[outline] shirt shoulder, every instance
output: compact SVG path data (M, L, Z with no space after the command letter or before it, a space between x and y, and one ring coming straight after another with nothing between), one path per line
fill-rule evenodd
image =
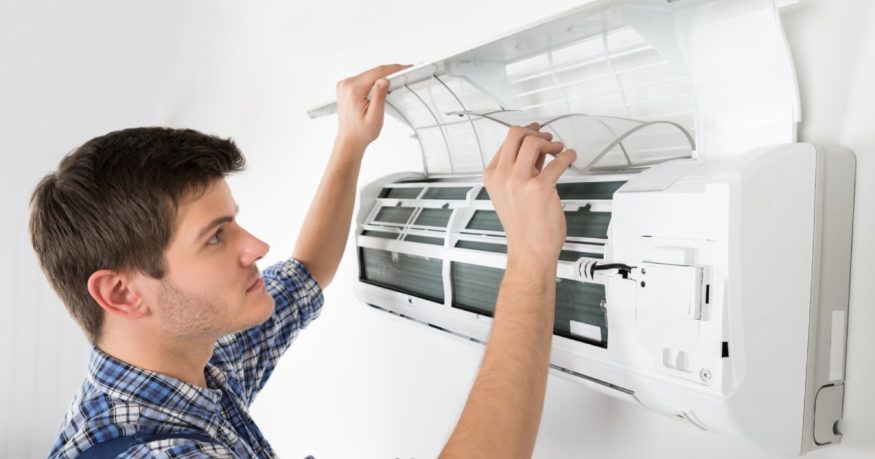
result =
M80 452L96 443L111 438L133 434L135 429L127 430L124 425L120 425L113 422L113 418L124 418L128 417L125 411L133 411L135 407L120 406L119 401L107 395L96 390L91 384L86 381L82 385L70 405L61 426L59 434L48 457L52 459L58 458L63 459L76 457Z
M144 426L175 426L179 428L189 428L171 413L166 412L129 400L122 399L100 391L86 381L72 402L61 427L59 435L48 457L54 459L76 458L80 453L96 444L108 441L115 438L134 435Z

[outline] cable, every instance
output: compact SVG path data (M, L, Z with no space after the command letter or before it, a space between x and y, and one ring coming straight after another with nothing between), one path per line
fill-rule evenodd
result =
M611 263L599 265L597 263L593 263L590 267L590 277L594 277L595 271L610 270L617 269L619 274L623 276L623 278L627 278L629 274L635 267L620 263Z

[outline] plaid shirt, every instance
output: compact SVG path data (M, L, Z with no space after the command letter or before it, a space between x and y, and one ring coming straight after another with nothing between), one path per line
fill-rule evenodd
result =
M214 444L188 439L166 439L132 447L124 453L123 457L202 458L275 458L273 450L248 414L248 407L269 378L278 360L299 332L319 315L323 302L322 291L304 265L293 259L270 266L262 274L267 291L275 298L276 306L274 314L264 324L221 338L216 344L213 355L205 370L208 388L198 387L158 373L135 367L109 356L95 347L92 352L88 376L72 403L61 429L60 435L50 454L49 458L73 458L92 444L140 432L206 433L219 443Z

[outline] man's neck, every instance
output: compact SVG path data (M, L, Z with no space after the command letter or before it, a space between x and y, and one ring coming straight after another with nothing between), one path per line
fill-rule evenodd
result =
M134 366L172 377L186 383L202 387L207 387L204 370L213 352L215 340L197 342L168 338L155 338L135 337L125 333L107 334L100 339L97 345L101 350L111 356Z

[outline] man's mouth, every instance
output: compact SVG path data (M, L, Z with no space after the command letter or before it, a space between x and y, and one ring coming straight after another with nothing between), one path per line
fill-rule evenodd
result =
M260 275L259 274L246 290L247 294L265 286L262 279Z

